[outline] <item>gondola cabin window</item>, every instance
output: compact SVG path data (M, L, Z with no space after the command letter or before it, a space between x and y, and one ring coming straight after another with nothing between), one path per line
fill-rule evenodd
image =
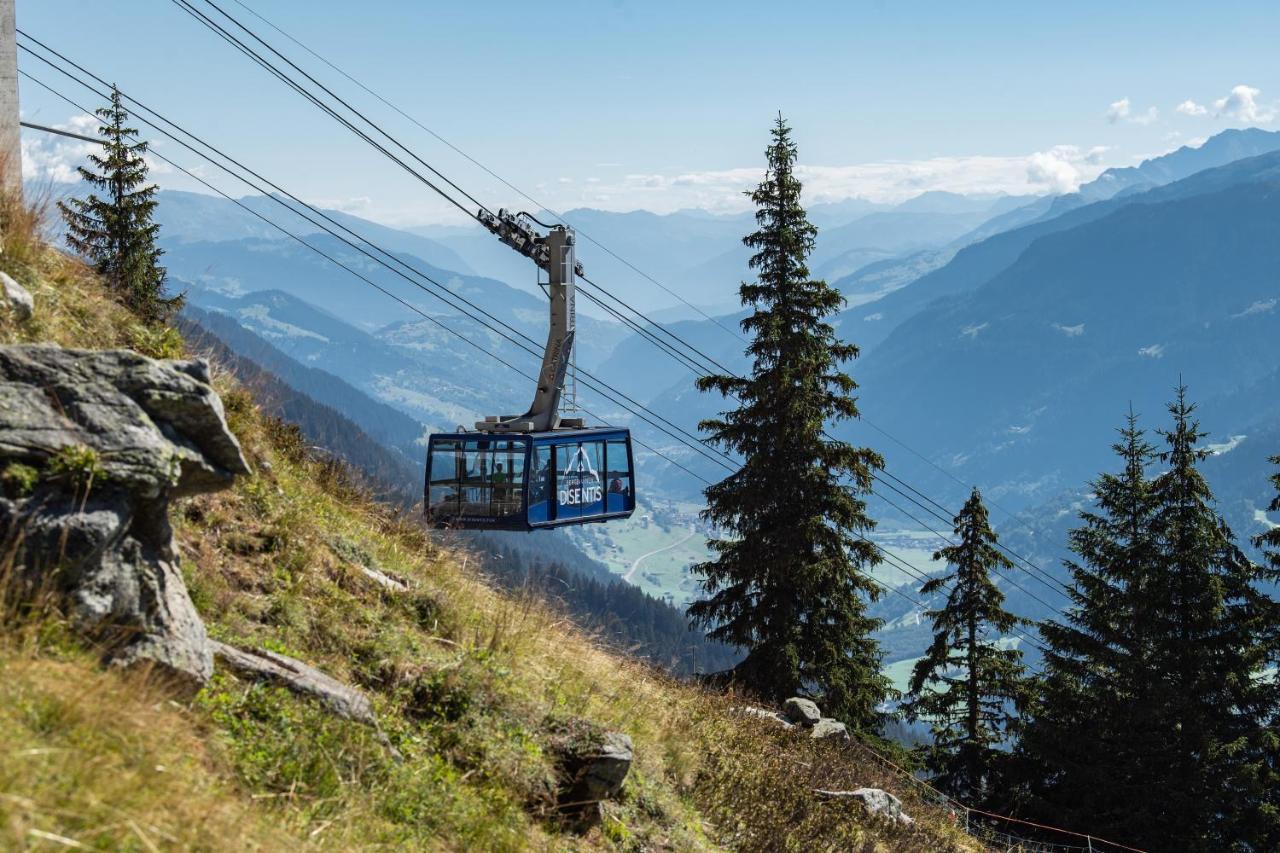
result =
M477 438L473 439L437 442L432 449L428 496L429 506L435 511L458 517L481 517L498 519L523 516L526 442L506 439Z

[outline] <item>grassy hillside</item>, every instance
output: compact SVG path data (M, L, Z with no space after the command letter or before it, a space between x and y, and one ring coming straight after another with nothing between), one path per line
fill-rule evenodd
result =
M682 684L605 649L539 600L499 593L479 579L467 554L440 547L414 520L371 501L334 462L312 458L296 429L262 414L247 391L215 369L228 417L256 471L226 492L183 500L173 514L188 584L214 638L293 655L368 692L396 756L366 727L334 718L312 701L221 673L194 698L172 696L143 672L101 671L93 650L72 636L54 606L33 607L6 600L0 608L0 848L21 850L63 847L136 850L357 849L789 849L924 850L973 849L942 812L877 763L862 746L816 743L731 712L738 699ZM19 326L0 307L0 343L39 341L82 347L130 346L155 356L180 354L180 338L140 327L83 267L39 242L34 215L10 206L0 211L4 245L0 266L34 293L37 317ZM567 824L557 803L557 745L604 730L622 730L634 738L636 757L620 800L606 804L602 822L584 831ZM858 803L820 801L811 789L866 786L893 789L918 823L906 829L869 817ZM370 580L362 566L404 579L410 591L392 593Z

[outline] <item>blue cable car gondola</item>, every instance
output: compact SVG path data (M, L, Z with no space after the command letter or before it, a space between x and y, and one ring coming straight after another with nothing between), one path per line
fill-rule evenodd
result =
M428 522L434 526L469 529L532 530L630 517L635 507L633 467L630 439L626 429L574 429L519 435L495 435L478 432L436 434L430 437L426 504Z
M433 527L490 530L531 530L628 518L635 509L635 474L629 430L613 427L587 428L581 420L561 417L559 402L574 339L574 276L581 272L573 257L573 234L562 226L541 237L502 210L496 218L481 214L481 219L504 242L531 258L548 273L551 316L548 338L533 404L523 416L488 417L475 424L476 430L434 434L429 438L424 501L427 523Z

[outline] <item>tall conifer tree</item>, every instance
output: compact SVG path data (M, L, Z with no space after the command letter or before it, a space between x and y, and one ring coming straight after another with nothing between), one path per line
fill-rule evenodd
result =
M1246 558L1214 507L1213 496L1197 465L1204 457L1201 433L1182 387L1170 407L1173 428L1161 432L1166 447L1156 455L1131 420L1120 449L1126 471L1118 477L1103 476L1095 485L1098 512L1083 514L1085 525L1072 532L1071 545L1083 562L1073 565L1076 606L1067 613L1069 625L1046 625L1042 631L1050 645L1041 699L1022 740L1033 810L1064 822L1080 821L1101 835L1157 850L1275 849L1280 820L1276 807L1276 724L1280 693L1265 668L1276 660L1280 611L1261 588L1269 573ZM1143 472L1154 456L1166 470L1150 480Z
M1016 720L1015 709L1024 699L1024 678L1020 650L1000 647L997 641L1025 622L1004 609L1004 596L990 577L994 569L1014 566L996 546L997 538L976 488L953 522L957 542L934 553L934 560L944 560L954 571L928 581L920 591L927 596L949 587L944 607L927 613L933 622L934 638L924 657L914 666L904 710L910 718L930 721L934 742L923 749L927 767L935 774L935 783L955 797L983 803L1008 747Z
M801 185L794 172L797 148L781 115L773 129L765 180L751 193L759 228L743 240L755 253L749 262L758 280L740 285L741 302L755 310L741 325L753 337L747 351L754 365L746 379L720 374L699 379L698 388L735 398L739 407L700 424L715 444L742 457L742 469L707 489L706 517L727 535L710 543L715 558L695 566L706 597L690 606L690 614L714 638L748 650L734 674L745 686L775 700L811 690L821 694L825 710L855 727L871 730L880 721L877 707L891 691L881 668L881 651L871 634L881 623L865 611L880 592L866 572L880 558L865 534L873 528L863 496L870 491L872 472L884 465L877 453L826 437L824 427L859 415L852 393L857 385L840 367L859 353L855 346L840 341L826 318L841 308L843 297L823 281L811 279L806 263L817 233L800 203Z
M1153 529L1156 505L1147 471L1156 455L1132 412L1113 449L1121 464L1119 473L1102 473L1092 484L1094 507L1080 514L1081 525L1069 533L1069 544L1077 559L1066 562L1074 582L1069 590L1072 603L1061 622L1049 621L1039 628L1048 646L1029 721L1023 728L1019 748L1025 791L1033 813L1120 839L1141 836L1160 825L1160 804L1146 796L1137 757L1155 746L1155 734L1143 722L1153 714L1153 682L1161 677L1151 666L1155 627L1146 590L1155 582L1158 551Z
M164 322L181 305L181 298L164 298L165 269L158 264L162 251L155 245L159 227L153 220L157 187L146 183L148 168L143 156L149 147L147 141L130 141L137 131L128 126L129 116L122 103L121 92L113 87L110 105L96 111L102 122L98 130L104 141L102 154L89 154L88 159L93 168L78 167L81 178L106 197L91 192L87 198L58 203L68 227L67 239L72 248L88 259L126 305L148 323Z
M1148 757L1172 784L1173 794L1164 793L1166 812L1161 838L1166 845L1188 850L1273 849L1280 838L1280 817L1275 808L1271 761L1280 699L1274 679L1263 677L1266 667L1277 661L1278 606L1259 586L1271 573L1250 561L1236 545L1234 535L1214 509L1212 493L1197 465L1208 453L1198 446L1203 436L1182 386L1169 408L1174 426L1162 433L1167 444L1159 459L1169 468L1154 481L1153 492L1157 506L1154 529L1160 545L1160 582L1147 592L1159 602L1153 668L1164 675L1153 725L1166 734L1165 749Z

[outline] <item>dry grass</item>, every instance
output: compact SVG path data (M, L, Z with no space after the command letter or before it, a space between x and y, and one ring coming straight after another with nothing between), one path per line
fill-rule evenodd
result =
M210 747L199 720L150 685L144 675L97 672L83 656L62 660L0 649L0 848L15 850L81 845L98 848L147 850L170 849L283 849L291 844L253 800L241 794L209 755Z
M247 394L215 371L229 419L256 471L225 492L186 500L176 508L175 524L190 590L214 637L294 655L366 690L403 761L396 761L367 728L331 718L312 702L221 674L191 702L177 703L144 677L96 670L94 655L71 638L54 611L8 610L0 634L0 847L38 847L56 835L87 846L115 849L572 849L677 850L720 849L918 850L973 849L933 810L857 750L840 750L769 729L730 711L735 698L704 692L606 650L536 598L498 593L469 568L470 558L425 534L414 518L375 504L338 466L310 458L298 430L263 416ZM0 341L48 340L70 346L138 345L131 319L78 263L39 244L37 223L0 206L7 241L0 263L37 296L37 318L22 328L0 316ZM582 833L561 822L554 745L567 729L627 731L636 745L636 759L620 800L606 805L601 823ZM875 785L895 790L921 822L909 831L870 818L857 805L824 803L810 795L811 788ZM409 592L388 592L364 574L363 565L407 580Z

